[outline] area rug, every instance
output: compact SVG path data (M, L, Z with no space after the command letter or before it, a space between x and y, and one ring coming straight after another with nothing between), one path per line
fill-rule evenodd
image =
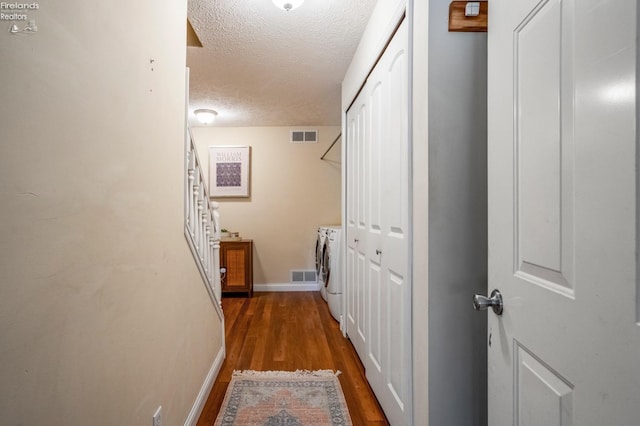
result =
M352 425L345 399L336 373L330 370L308 371L256 371L249 370L234 372L214 426L249 425L272 426L301 426Z

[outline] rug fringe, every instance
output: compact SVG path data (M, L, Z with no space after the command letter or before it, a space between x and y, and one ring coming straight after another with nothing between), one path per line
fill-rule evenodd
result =
M330 370L306 370L284 371L267 371L245 370L234 370L232 376L233 377L239 377L243 376L254 377L338 377L341 373L340 369L336 371Z

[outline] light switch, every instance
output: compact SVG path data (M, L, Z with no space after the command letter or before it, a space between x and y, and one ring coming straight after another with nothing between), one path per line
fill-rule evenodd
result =
M470 17L474 16L478 16L480 12L480 3L478 2L468 2L466 3L465 12L465 16Z

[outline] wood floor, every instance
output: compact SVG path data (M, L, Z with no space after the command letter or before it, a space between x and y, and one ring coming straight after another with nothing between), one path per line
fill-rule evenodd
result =
M309 370L328 369L341 371L339 378L354 425L389 425L364 376L364 370L350 342L342 336L337 322L331 317L327 306L317 292L281 292L277 293L254 293L253 298L223 298L223 308L225 315L226 343L227 357L216 380L197 425L213 425L223 400L233 370L291 370L302 369Z

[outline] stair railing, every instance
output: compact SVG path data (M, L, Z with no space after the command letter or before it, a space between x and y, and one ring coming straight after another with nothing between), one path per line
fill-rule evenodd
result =
M199 270L206 284L207 290L220 316L222 316L220 270L219 258L220 242L220 235L218 203L210 200L207 189L204 172L200 163L194 141L190 129L187 135L185 162L186 175L185 182L185 235Z

